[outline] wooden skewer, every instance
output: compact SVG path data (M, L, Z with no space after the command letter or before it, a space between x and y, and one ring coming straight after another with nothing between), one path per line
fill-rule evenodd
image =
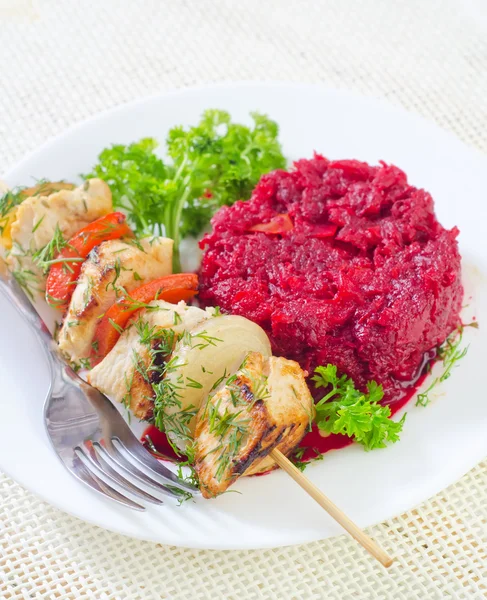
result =
M346 515L320 490L283 454L279 450L275 449L269 454L284 471L285 471L323 508L356 540L373 556L384 566L387 568L391 566L393 559Z

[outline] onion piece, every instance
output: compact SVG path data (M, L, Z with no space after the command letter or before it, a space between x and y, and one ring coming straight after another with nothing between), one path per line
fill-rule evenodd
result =
M261 353L265 357L271 356L270 342L264 330L251 321L241 316L227 315L211 318L188 332L177 344L170 361L165 379L167 389L171 391L172 401L166 402L164 409L164 426L166 434L179 449L184 452L188 443L192 440L196 423L196 414L202 402L214 390L238 369L249 352L253 351Z

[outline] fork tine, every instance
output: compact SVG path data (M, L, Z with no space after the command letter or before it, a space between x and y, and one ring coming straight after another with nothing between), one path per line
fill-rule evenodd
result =
M134 502L121 494L102 480L89 470L82 460L75 454L71 471L78 479L98 493L122 505L138 511L145 511L145 507Z
M89 457L104 474L114 480L123 488L141 499L158 505L163 504L162 500L153 496L144 490L139 488L112 467L110 463L106 459L99 450L95 443L87 441L84 448L88 451Z
M192 492L199 492L197 487L178 478L176 474L163 465L156 459L138 442L135 444L130 442L132 440L122 440L117 436L112 439L117 442L127 453L158 476L166 480L169 480L177 486L185 490Z
M131 492L131 490L117 479L101 469L97 463L83 447L77 446L75 449L75 453L79 456L80 460L84 463L87 469L99 479L106 482L104 484L111 486L115 484L122 488L123 492L118 492L125 497L125 492Z
M181 494L180 494L158 481L151 478L124 456L122 452L112 443L105 446L97 443L97 450L102 453L117 465L122 470L128 473L143 483L156 490L174 498L181 498Z

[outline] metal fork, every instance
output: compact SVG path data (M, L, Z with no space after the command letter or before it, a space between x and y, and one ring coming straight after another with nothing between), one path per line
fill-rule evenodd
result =
M48 436L55 452L72 475L98 493L127 507L141 511L145 510L144 505L133 500L130 495L141 501L162 505L162 500L144 488L180 499L184 495L197 491L195 487L183 481L151 455L140 443L117 410L107 397L80 378L61 356L57 345L43 321L14 277L7 279L0 275L0 289L34 330L44 349L50 368L51 382L44 408L44 420Z

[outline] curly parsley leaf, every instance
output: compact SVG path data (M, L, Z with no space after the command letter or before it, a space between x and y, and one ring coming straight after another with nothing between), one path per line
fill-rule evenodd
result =
M170 161L165 162L155 154L157 143L154 139L146 138L129 145L115 145L102 151L99 161L85 178L98 177L106 181L112 190L114 205L125 210L138 234L158 232L174 239L175 257L175 271L179 266L178 248L180 240L187 235L198 235L208 224L213 214L219 207L249 198L253 188L264 173L287 166L278 140L278 125L264 115L252 112L253 126L249 127L231 122L231 117L227 112L219 110L207 110L197 125L189 128L177 127L170 130L167 139L167 151Z
M128 214L137 233L149 233L151 227L155 225L152 218L160 208L161 199L168 199L169 193L167 181L172 179L173 173L154 152L158 144L153 138L143 138L137 142L127 145L117 144L103 150L98 157L99 162L95 165L90 173L82 176L86 179L97 177L103 179L109 186L112 192L114 206L124 209Z
M368 382L366 393L356 389L353 381L345 375L337 376L337 366L329 364L317 368L312 379L316 388L326 388L327 392L315 405L316 413L316 422L320 430L330 433L341 434L352 438L364 446L366 450L385 447L389 443L393 443L399 440L399 435L402 430L406 415L398 422L392 421L390 407L379 404L383 397L383 388L374 381Z

